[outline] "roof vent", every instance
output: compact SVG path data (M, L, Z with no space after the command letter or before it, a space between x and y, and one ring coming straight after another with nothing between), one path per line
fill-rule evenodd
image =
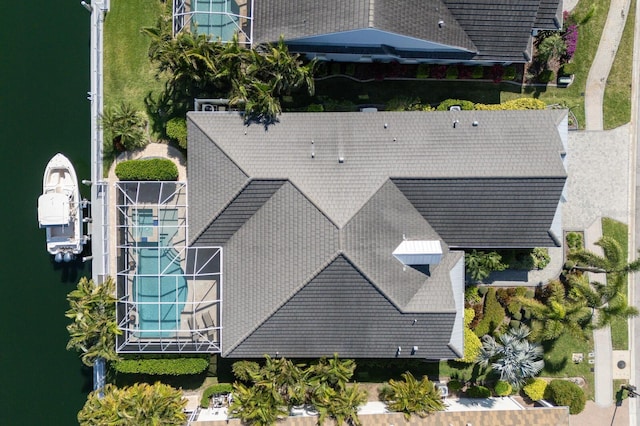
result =
M339 156L338 161L340 164L344 163L344 156Z
M479 124L480 123L476 120L475 119L472 123L472 126L477 127Z
M403 241L392 253L395 258L405 265L434 265L440 262L442 255L442 248L439 240L420 240L416 241Z
M386 123L384 123L384 128L387 129L388 128L388 124Z
M457 119L453 121L453 128L456 128L458 123L459 123L459 120Z
M315 158L315 151L314 146L314 142L312 139L311 144L311 157L312 159Z
M438 26L439 28L443 28L445 25L445 23L442 19L438 21Z

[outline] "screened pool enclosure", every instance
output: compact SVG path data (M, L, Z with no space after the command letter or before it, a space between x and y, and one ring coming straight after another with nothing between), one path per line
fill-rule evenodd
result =
M253 0L173 0L173 35L185 30L195 33L210 35L213 40L230 41L235 33L237 33L240 44L252 45L252 31L253 21L252 17L253 5Z
M117 206L116 222L117 234L117 320L123 335L118 336L117 346L118 352L220 352L222 279L222 251L220 247L187 247L187 188L185 182L118 182L116 186Z

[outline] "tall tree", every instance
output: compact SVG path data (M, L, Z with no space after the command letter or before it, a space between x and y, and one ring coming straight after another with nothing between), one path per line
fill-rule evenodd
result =
M78 414L78 421L81 426L106 425L140 426L153 425L184 425L187 419L184 410L186 403L181 391L164 384L158 382L153 385L138 383L130 387L118 388L112 384L107 384L104 389L97 390L90 393L84 406Z
M613 274L625 274L631 272L635 272L640 270L640 258L629 263L624 256L624 252L618 241L611 237L603 236L600 240L594 243L602 248L603 252L603 257L587 250L582 250L574 251L569 253L569 259L576 263L575 269L589 272Z
M527 379L536 376L545 365L542 359L543 351L541 345L527 341L527 336L531 333L529 328L522 324L518 328L512 328L506 333L499 336L498 341L488 334L482 338L483 344L477 363L484 368L489 366L500 375L500 380L505 381L515 388L519 388Z
M68 318L72 319L72 323L67 326L70 338L67 344L67 350L73 349L81 353L81 361L88 366L92 366L95 360L99 357L112 361L119 359L116 350L116 335L121 334L116 321L116 314L115 283L111 277L107 277L103 283L97 284L83 276L79 282L76 289L70 292L67 297L70 308L65 314Z

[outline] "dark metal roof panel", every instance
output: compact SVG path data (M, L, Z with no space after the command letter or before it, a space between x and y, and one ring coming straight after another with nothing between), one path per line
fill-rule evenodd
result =
M224 209L203 232L197 239L194 245L211 246L222 245L226 243L245 222L254 215L263 204L284 184L285 180L252 180Z
M396 185L430 224L450 246L463 247L535 247L555 246L554 240L548 235L565 182L565 177L535 178L487 178L465 179L392 179Z
M225 244L223 257L225 278L224 287L223 331L222 336L223 350L227 351L236 346L239 341L248 335L324 267L336 255L338 244L338 229L307 199L291 183L285 183L280 188Z
M534 27L535 29L550 30L556 30L562 27L563 18L562 7L564 2L557 0L540 0L540 4Z
M330 356L336 352L342 357L367 358L429 358L433 359L456 358L456 354L448 347L455 316L455 311L445 310L439 312L416 314L404 314L397 310L376 287L371 284L344 256L340 256L297 293L226 356L235 358L248 357L260 357L264 355L294 357L311 357ZM418 350L412 354L414 345Z
M200 127L190 118L195 113L189 113L187 122L189 139L189 159L187 165L189 180L188 190L189 204L188 218L189 222L189 231L188 240L191 241L201 233L216 213L228 203L230 198L239 191L248 180L248 176L219 149L211 140L212 135L204 133Z

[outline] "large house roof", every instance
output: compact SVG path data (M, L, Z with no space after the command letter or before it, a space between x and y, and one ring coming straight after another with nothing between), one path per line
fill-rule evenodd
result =
M331 347L347 356L394 356L396 347L409 344L431 349L420 356L447 358L461 356L461 299L464 270L462 252L449 251L448 239L457 244L467 236L473 242L496 244L522 237L524 244L550 245L549 230L566 176L561 159L562 144L557 128L562 111L454 111L402 113L284 113L272 127L247 126L237 113L189 113L189 238L195 246L223 245L224 249L225 299L222 348L224 356L261 356L264 352L292 356L318 356ZM404 266L391 255L404 239L442 242L442 261L425 269ZM416 321L425 326L399 330L397 326ZM502 225L491 231L478 231L474 226ZM344 323L328 334L325 326L339 323L341 315ZM296 339L318 342L301 348ZM468 187L481 196L468 196ZM287 333L276 333L289 323ZM368 309L383 304L385 309Z
M509 62L521 62L529 60L531 33L533 29L559 29L561 19L559 13L561 2L553 0L427 0L419 2L407 0L332 0L320 2L309 0L290 1L282 0L262 0L254 9L254 43L275 42L281 36L294 43L309 37L366 29L375 29L417 40L422 40L473 53L468 59Z

